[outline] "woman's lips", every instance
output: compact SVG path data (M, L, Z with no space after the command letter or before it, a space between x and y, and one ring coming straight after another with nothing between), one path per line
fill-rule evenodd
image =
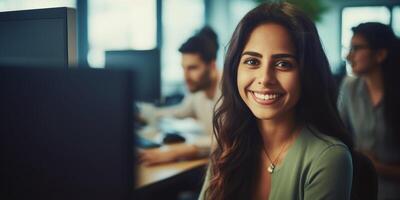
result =
M284 95L283 93L275 92L265 92L249 91L249 92L253 98L256 102L262 105L270 105L275 103L279 101Z

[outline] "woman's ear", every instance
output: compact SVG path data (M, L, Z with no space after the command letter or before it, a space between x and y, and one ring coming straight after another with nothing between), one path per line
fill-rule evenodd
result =
M388 51L387 49L378 49L375 54L376 57L379 64L381 64L385 61L387 57Z

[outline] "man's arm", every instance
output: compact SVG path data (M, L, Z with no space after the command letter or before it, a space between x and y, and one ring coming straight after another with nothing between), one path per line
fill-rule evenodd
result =
M142 102L137 104L137 105L139 109L139 113L136 120L142 123L154 124L159 118L166 117L184 118L187 117L195 117L194 113L193 104L193 99L192 95L187 95L184 99L180 104L174 106L164 107L159 108L150 103L146 103Z
M183 102L178 105L169 107L161 108L156 109L156 117L173 117L178 118L195 117L193 105L194 104L193 95L195 94L189 94L184 98Z

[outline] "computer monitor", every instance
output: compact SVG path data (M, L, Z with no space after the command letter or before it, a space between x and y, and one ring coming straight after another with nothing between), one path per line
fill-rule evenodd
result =
M131 83L130 73L119 71L84 69L59 69L0 67L0 152L0 199L59 199L95 199L99 200L120 199L128 199L132 198L134 187L134 144Z
M62 7L64 8L55 8L15 11L0 12L0 65L15 66L46 66L66 68L77 65L76 34L76 13L74 9Z
M140 101L146 102L150 102L154 103L159 101L161 97L161 78L160 55L160 49L154 49L152 50L124 50L106 51L106 68L113 69L126 69L130 70L135 73L136 77L135 85L133 87L135 96L135 100Z

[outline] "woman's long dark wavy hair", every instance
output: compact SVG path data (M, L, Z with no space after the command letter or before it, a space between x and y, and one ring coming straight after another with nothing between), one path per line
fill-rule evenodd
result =
M400 140L400 125L396 122L397 116L400 111L400 80L396 72L400 66L400 41L395 35L393 31L390 26L381 23L375 22L368 22L366 23L362 23L357 26L352 28L353 33L360 35L367 41L369 47L374 50L387 49L387 54L385 60L382 62L381 67L382 72L384 96L383 99L383 105L385 124L388 128L390 132L395 136L397 140Z
M257 126L255 117L240 97L237 85L237 78L238 66L243 49L248 40L251 33L257 26L267 23L275 23L284 26L291 35L295 44L300 71L301 95L296 107L296 120L305 125L311 125L322 133L339 139L352 148L351 138L345 130L344 126L340 119L336 106L337 94L337 89L329 67L329 64L322 48L316 28L312 21L303 13L288 3L274 3L272 4L263 4L255 8L245 15L236 28L231 39L226 53L222 81L222 95L215 109L213 118L214 132L217 144L211 156L210 171L211 175L210 182L205 194L207 199L247 199L252 198L258 177L260 162L259 156L263 145L261 136Z

